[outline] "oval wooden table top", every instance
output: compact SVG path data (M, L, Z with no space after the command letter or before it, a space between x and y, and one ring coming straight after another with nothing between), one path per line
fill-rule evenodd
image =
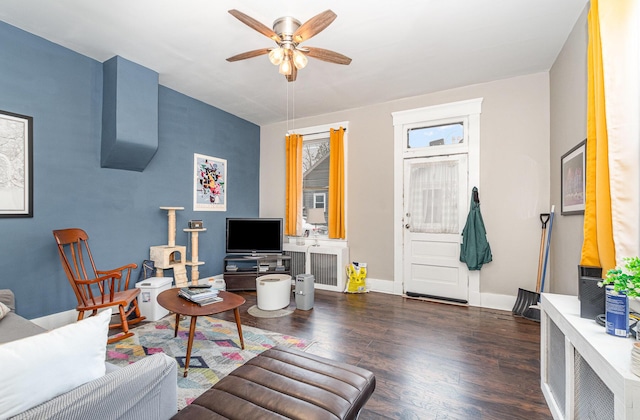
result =
M180 288L173 288L162 292L158 295L157 300L160 305L166 309L175 313L188 316L205 316L227 311L237 308L245 303L245 298L230 292L220 291L218 295L223 301L207 305L201 306L188 300L183 298L178 295Z

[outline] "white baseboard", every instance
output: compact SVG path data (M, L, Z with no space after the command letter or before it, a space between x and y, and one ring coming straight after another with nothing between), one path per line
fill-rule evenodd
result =
M391 294L401 294L394 292L394 283L393 281L377 279L369 278L365 279L367 290L371 291L376 292Z
M481 293L481 307L508 311L512 311L517 296L486 293Z
M515 302L516 296L487 293L480 293L469 300L471 306L476 306L480 307L500 310L511 311ZM403 294L401 290L395 290L395 283L392 281L379 279L367 278L366 281L368 291L399 295Z

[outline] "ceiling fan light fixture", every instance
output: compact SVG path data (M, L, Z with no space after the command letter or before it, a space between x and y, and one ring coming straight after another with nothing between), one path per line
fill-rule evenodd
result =
M270 61L273 65L279 65L282 63L285 54L283 48L279 47L275 48L270 51L268 56Z
M308 59L305 54L296 49L293 53L293 62L297 69L301 69L305 68L308 62Z
M309 57L331 63L347 65L351 62L350 58L336 52L320 48L304 47L298 45L306 42L329 26L337 16L333 11L327 10L314 16L303 24L298 20L289 16L281 17L274 22L272 29L253 18L233 8L229 13L246 25L277 43L276 48L263 48L246 52L227 58L229 62L243 60L267 54L271 63L279 67L279 73L285 76L288 82L295 82L298 70L306 67Z
M291 75L292 69L292 64L288 57L285 57L283 61L280 63L279 68L279 73L286 76Z

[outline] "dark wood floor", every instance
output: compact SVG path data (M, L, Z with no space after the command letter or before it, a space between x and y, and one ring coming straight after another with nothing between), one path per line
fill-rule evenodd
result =
M363 367L375 373L377 387L361 414L361 419L552 419L541 391L539 370L540 350L539 344L540 324L513 316L509 312L428 302L379 293L347 294L316 290L314 308L309 311L296 310L292 315L279 318L254 318L246 310L257 302L255 292L238 292L248 301L241 308L242 324L317 341L309 352ZM233 321L233 314L227 313L215 315ZM293 298L291 308L296 308Z

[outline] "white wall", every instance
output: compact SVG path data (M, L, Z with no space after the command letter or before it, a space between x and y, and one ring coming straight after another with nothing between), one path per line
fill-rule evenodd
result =
M368 262L368 277L381 283L393 281L393 231L395 221L393 211L393 137L392 112L483 97L481 120L481 172L479 188L482 212L495 260L482 268L480 291L488 296L495 295L514 297L520 288L535 290L540 239L539 213L549 211L549 131L549 81L548 72L529 75L459 88L331 114L296 120L296 128L349 120L348 161L347 227L351 261ZM285 149L284 144L285 122L261 127L260 215L264 217L284 217L285 195Z
M550 287L547 291L563 294L577 295L578 283L578 268L583 238L583 225L584 217L580 215L561 216L560 211L560 161L562 155L586 138L587 82L587 49L588 39L587 22L588 4L577 22L568 39L550 71L551 101L551 196L558 209L553 229L551 250L552 262L550 276Z

